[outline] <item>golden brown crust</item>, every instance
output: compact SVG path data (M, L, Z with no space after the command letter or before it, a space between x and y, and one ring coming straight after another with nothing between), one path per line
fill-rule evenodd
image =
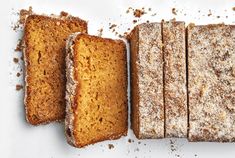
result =
M70 137L70 144L76 147L83 147L87 145L95 143L100 141L112 139L117 139L127 134L127 96L126 92L127 86L126 53L126 49L125 45L123 41L119 40L106 39L81 33L74 38L73 46L69 48L72 49L73 53L72 62L73 60L74 73L73 77L74 81L72 82L77 83L75 93L65 97L68 98L74 97L73 102L70 102L71 106L66 106L72 108L67 110L72 114L65 116L72 120L71 124L72 124L69 132L66 132L67 138ZM87 107L81 102L83 99L83 95L88 92L85 87L90 85L83 80L84 74L82 68L91 70L90 69L91 64L96 62L97 59L93 48L95 48L97 53L102 50L104 54L103 53L105 59L106 53L115 53L111 55L115 58L110 57L110 62L119 62L120 69L115 66L113 68L120 71L116 79L120 80L120 83L115 82L111 87L109 95L106 90L102 92L101 87L100 92L97 92L94 86L90 88L91 91L87 93L98 93L100 98L103 94L109 96L109 102L113 102L112 108L119 108L121 116L117 112L113 111L112 117L116 118L118 116L120 117L118 121L112 125L113 130L109 130L108 134L106 128L101 126L99 123L92 121L93 116L84 115L83 111ZM115 96L110 97L110 94L114 94L112 90L115 86L122 87L119 92L122 95L117 95L117 96L123 104L119 105L115 104ZM85 134L78 130L81 128L86 131L89 127L90 123L94 124L96 131L92 129L88 130L91 132ZM102 77L98 74L106 73L106 70L99 69L99 64L95 65L92 65L98 68L96 75L97 78ZM83 56L88 52L92 53L86 57L90 59L89 65L85 66L86 62L83 61ZM100 43L111 46L110 50L105 47L98 46ZM107 125L106 119L110 119L108 113L107 116L103 116L103 121ZM105 110L105 107L110 105L105 103L100 100L101 107L102 105ZM107 79L104 79L105 83L101 80L100 81L105 85L103 85L105 89L107 83ZM98 99L96 97L94 98L90 95L86 97L92 100ZM83 126L83 119L87 119L91 121L86 120L85 123L88 126ZM78 52L82 46L84 52ZM112 67L112 65L105 65L106 68ZM96 113L100 113L99 109L94 114L96 117ZM113 46L119 50L114 50ZM67 129L69 124L65 124ZM103 111L104 114L109 111ZM101 134L99 130L103 129ZM95 79L90 81L96 82ZM102 57L98 60L102 61ZM93 102L94 106L97 102ZM113 78L109 80L112 82ZM82 115L79 118L79 114ZM118 52L121 50L123 52ZM87 41L84 43L82 42ZM91 74L92 72L88 73ZM112 69L109 70L112 71Z
M138 108L139 96L138 82L138 75L137 77L138 72L138 68L136 64L137 60L138 47L137 47L139 39L138 38L138 26L136 26L132 31L129 36L130 44L130 48L131 56L130 54L131 59L130 61L130 65L131 71L130 69L131 79L131 127L133 130L136 137L140 139L139 132L139 113Z
M65 40L69 34L73 33L78 31L87 32L87 23L83 20L70 16L65 17L61 18L55 18L39 15L30 15L27 19L25 24L24 33L24 48L25 72L25 102L26 118L29 123L33 125L45 124L54 121L63 120L65 115L65 105L64 96L65 84L64 73L65 65L63 57L64 57L64 52ZM52 53L55 53L54 57L52 57Z

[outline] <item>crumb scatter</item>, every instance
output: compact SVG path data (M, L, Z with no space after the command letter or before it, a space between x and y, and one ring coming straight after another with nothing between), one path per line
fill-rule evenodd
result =
M145 14L144 8L140 9L135 9L133 15L138 18L139 18L143 15Z
M97 30L98 32L97 36L101 37L103 34L103 28L101 28Z
M13 58L13 62L16 63L20 62L19 61L19 59L17 58Z
M209 9L208 17L212 15L211 9L210 11Z
M112 144L108 144L108 148L111 149L115 148L114 147L114 145Z
M18 84L16 86L16 90L19 91L24 88L23 87L23 86Z
M172 14L177 15L177 11L176 8L172 8Z

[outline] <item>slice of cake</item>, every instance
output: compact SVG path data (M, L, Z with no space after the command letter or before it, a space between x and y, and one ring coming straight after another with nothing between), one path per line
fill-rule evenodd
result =
M127 134L127 111L128 113L127 104L127 66L126 47L124 42L120 40L115 40L102 38L81 33L72 35L68 40L67 46L66 67L67 84L66 85L66 117L65 122L67 139L70 144L76 147L81 147L104 140L121 138L120 137Z
M163 61L162 42L161 23L144 23L137 26L133 30L130 35L131 55L131 106L132 107L131 114L131 125L134 132L137 138L141 139L150 138L160 138L164 137L164 114L163 91Z
M235 26L220 24L215 25L195 26L192 24L188 26L188 79L189 101L189 141L209 141L230 142L235 141Z
M163 42L164 47L163 51L164 57L164 93L165 105L164 103L165 109L165 137L187 137L187 129L188 125L187 118L188 120L187 106L187 102L186 79L186 56L185 33L185 26L184 22L180 22L172 21L164 22L163 20L162 24Z
M24 33L24 43L25 47L24 49L25 71L25 99L26 119L30 124L35 125L43 123L47 123L53 121L60 120L64 119L65 113L65 86L66 82L65 73L65 46L67 37L72 33L79 31L82 32L87 32L87 23L81 19L69 16L68 15L59 17L50 17L38 15L30 15L27 19L25 24Z

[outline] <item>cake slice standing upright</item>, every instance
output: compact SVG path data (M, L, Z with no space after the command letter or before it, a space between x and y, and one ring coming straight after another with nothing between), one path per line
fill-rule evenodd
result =
M208 141L231 142L235 142L235 26L221 24L198 26L192 24L188 26L188 79L189 101L189 141Z
M132 31L130 35L131 55L131 114L131 126L137 138L141 139L152 138L164 138L164 114L163 91L163 61L162 42L161 23L144 23L136 26Z
M187 101L186 80L186 55L185 32L185 23L177 21L171 20L173 21L163 21L162 24L163 43L164 47L163 46L164 62L164 96L165 102L164 107L165 105L165 137L187 137L188 117Z
M63 120L65 116L65 85L66 81L65 74L65 46L67 37L72 33L79 31L82 32L87 32L87 23L83 20L68 15L64 15L59 17L53 17L38 15L30 15L27 19L25 24L24 33L24 44L25 46L24 50L25 73L25 102L26 118L29 123L33 125L44 124L53 121Z
M127 134L127 114L128 110L127 105L127 67L126 44L121 40L116 40L87 35L88 34L79 33L70 36L67 43L66 70L67 81L66 86L66 118L65 122L67 139L70 144L76 147L83 147L100 141L119 138L122 136Z

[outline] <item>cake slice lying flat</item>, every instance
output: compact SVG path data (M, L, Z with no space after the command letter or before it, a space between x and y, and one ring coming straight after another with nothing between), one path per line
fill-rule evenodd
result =
M81 33L72 35L68 40L67 46L66 67L67 84L66 85L66 118L65 122L67 139L70 144L76 147L81 147L104 140L119 138L127 133L127 70L126 47L124 41L118 40L106 39Z
M223 25L223 24L200 26L191 25L188 26L188 79L189 101L189 141L213 141L230 142L235 141L235 26Z
M65 46L67 37L72 33L79 31L82 32L87 32L87 23L81 19L69 16L63 16L55 18L44 16L36 15L32 15L27 18L24 30L24 41L25 47L24 51L25 69L26 74L25 79L26 84L25 89L25 98L26 118L28 122L34 125L60 120L64 119L65 113L65 67Z
M132 97L131 104L132 109L131 118L132 128L137 138L143 139L148 138L160 138L164 137L164 115L163 92L163 61L162 42L161 23L144 23L139 25L134 28L130 35L131 53L131 99Z
M187 137L187 129L188 125L187 118L188 120L187 106L187 102L186 79L186 56L185 33L185 26L184 22L170 21L166 22L162 21L163 43L164 47L163 51L164 57L164 81L165 113L165 137Z

